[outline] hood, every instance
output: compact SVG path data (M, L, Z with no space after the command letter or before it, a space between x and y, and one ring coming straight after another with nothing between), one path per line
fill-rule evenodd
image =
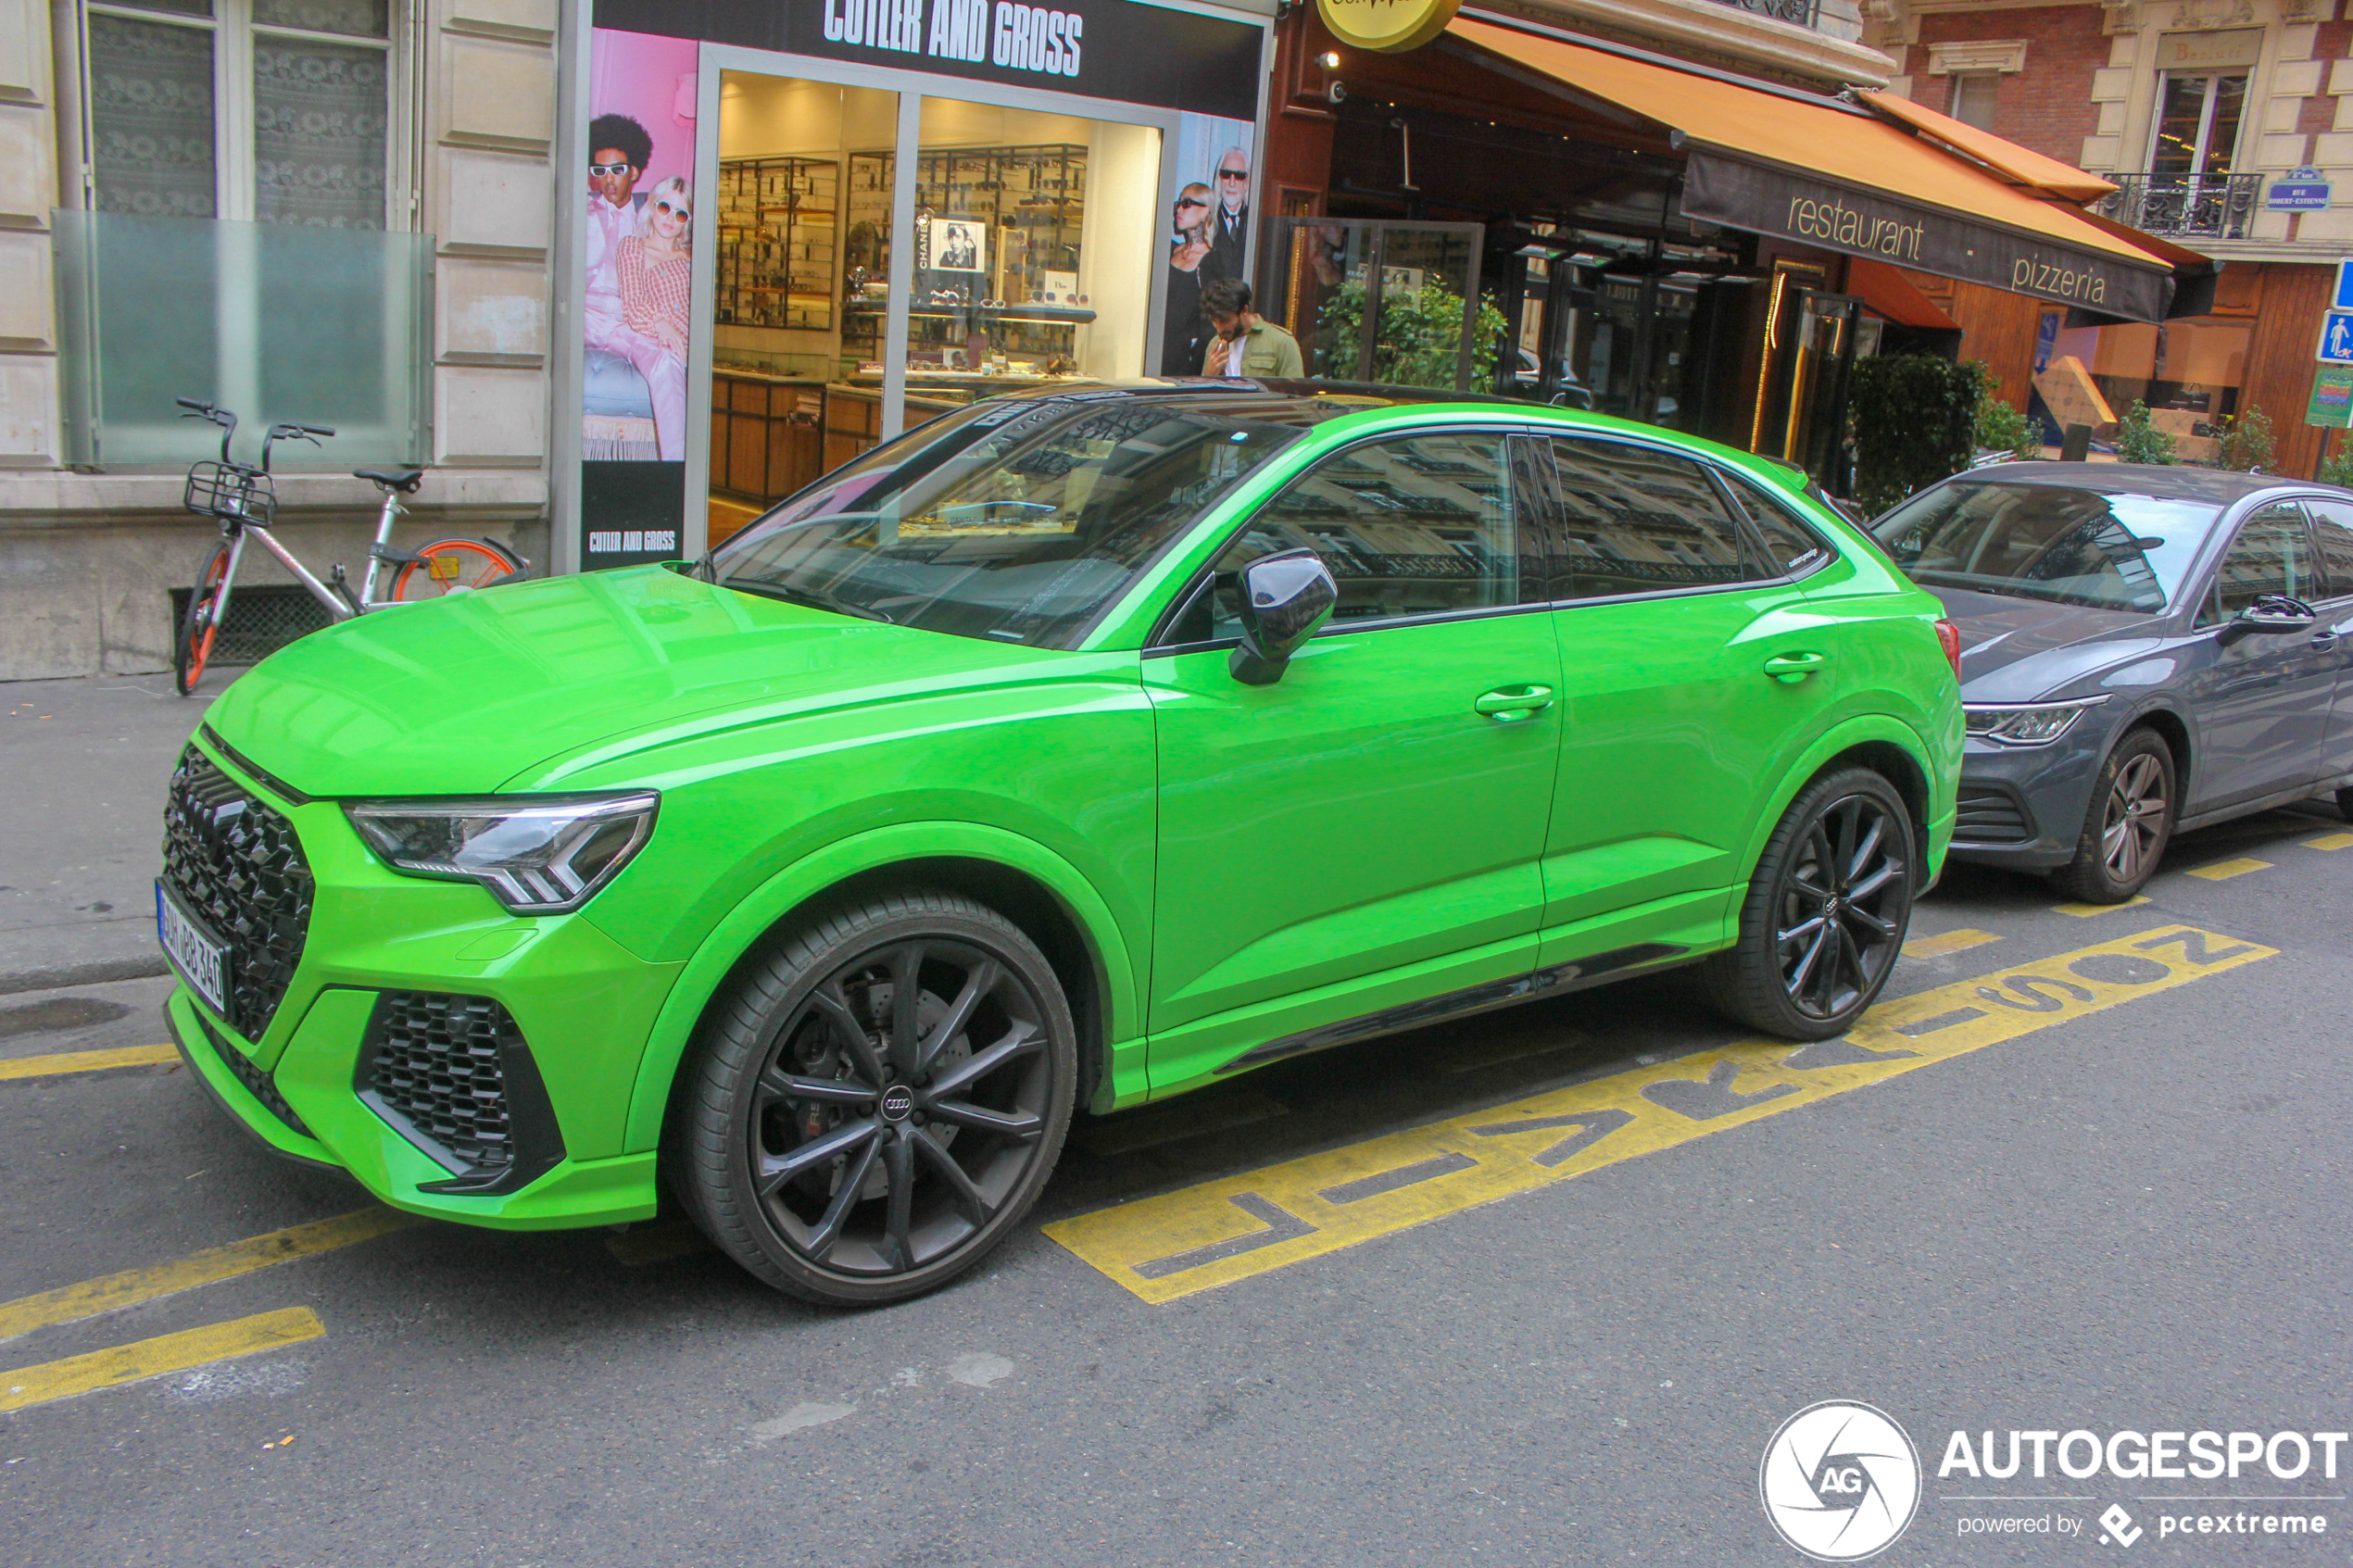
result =
M692 733L698 715L726 723L749 705L770 713L824 709L985 678L1019 678L1070 656L857 620L724 589L655 567L541 580L374 612L300 639L233 683L209 709L208 725L253 763L302 792L321 796L478 794L533 784L558 760L600 741L636 732Z
M2036 700L2089 673L2125 659L2139 658L2160 644L2160 617L1949 588L1929 587L1960 632L1962 694L1969 702L2024 702Z

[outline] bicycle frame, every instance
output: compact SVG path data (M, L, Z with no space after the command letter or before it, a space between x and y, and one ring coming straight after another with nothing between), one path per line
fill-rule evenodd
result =
M247 535L254 536L318 601L336 623L385 606L375 598L379 577L384 566L383 552L388 545L395 521L404 512L395 493L385 493L365 576L356 601L315 575L262 523L243 521L223 523L231 536L230 558L221 586L208 614L212 625L223 623Z

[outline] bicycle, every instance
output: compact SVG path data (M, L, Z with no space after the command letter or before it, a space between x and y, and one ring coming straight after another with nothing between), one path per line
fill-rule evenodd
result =
M415 493L425 470L420 468L367 468L351 470L378 486L384 500L366 572L356 595L340 562L324 582L309 571L271 531L276 504L270 458L279 441L334 436L332 427L273 423L265 436L258 466L236 463L230 453L238 416L209 402L178 397L184 418L202 418L221 427L220 458L192 463L182 498L188 510L218 521L222 537L206 557L176 633L174 655L175 685L181 696L190 696L200 682L226 612L246 538L255 537L323 606L333 623L390 607L485 587L521 576L530 563L492 540L458 537L434 540L411 552L397 550L389 542L394 521L404 513L398 497ZM380 575L393 568L386 598L376 597Z

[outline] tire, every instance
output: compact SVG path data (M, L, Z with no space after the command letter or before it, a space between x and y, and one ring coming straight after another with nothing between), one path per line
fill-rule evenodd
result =
M2085 903L2118 904L2132 898L2153 875L2168 846L2178 815L2177 771L2171 746L2151 730L2138 728L2126 734L2110 752L2096 777L2072 862L2051 876L2052 884Z
M673 1185L698 1228L748 1272L777 1289L810 1301L843 1307L881 1305L933 1290L975 1266L1021 1222L1051 1173L1071 1118L1078 1070L1076 1030L1061 985L1040 950L1006 918L961 896L925 891L889 896L820 915L746 971L714 1007L682 1085L670 1149ZM919 979L911 1020L894 1000L910 965Z
M175 635L174 651L175 687L181 696L192 696L202 678L219 629L213 614L229 568L232 548L225 539L208 552L200 568Z
M428 564L420 571L418 563L402 563L394 578L388 602L418 602L446 596L451 593L488 587L522 572L523 562L503 546L488 539L451 538L433 541L415 551ZM440 571L451 571L453 575L442 577Z
M1907 803L1883 776L1867 769L1848 768L1818 777L1793 800L1765 847L1742 908L1737 943L1705 960L1700 974L1712 1004L1729 1018L1768 1034L1801 1041L1830 1038L1850 1028L1886 985L1907 930L1919 862L1915 828Z
M2335 793L2335 801L2341 815L2349 822L2353 822L2353 788L2340 788Z

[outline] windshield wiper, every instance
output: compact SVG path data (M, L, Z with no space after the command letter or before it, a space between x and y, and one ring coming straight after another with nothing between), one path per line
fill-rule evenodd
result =
M719 584L745 592L846 616L896 625L896 621L886 613L870 606L853 604L820 590L796 585L728 578Z

